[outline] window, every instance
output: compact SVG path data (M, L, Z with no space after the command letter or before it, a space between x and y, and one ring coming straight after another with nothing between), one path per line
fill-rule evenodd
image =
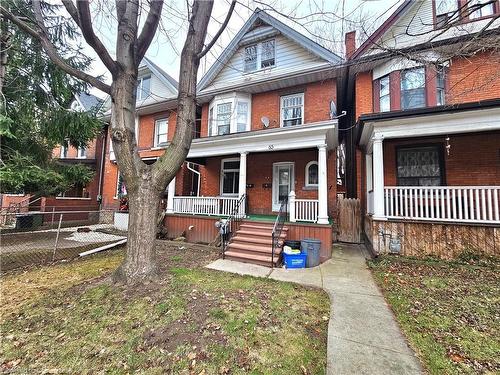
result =
M442 163L442 150L439 145L430 146L402 148L397 149L397 180L399 186L439 186L443 184L443 180L444 172L441 167Z
M77 152L77 158L82 159L86 158L86 148L84 147L78 147Z
M126 188L125 183L122 176L120 172L118 172L117 182L116 189L116 193L115 197L120 198L127 195L127 191Z
M230 133L231 113L231 103L217 104L217 116L216 120L217 124L217 135L224 135Z
M156 119L155 124L154 147L157 147L166 145L168 140L167 138L168 132L168 119L164 118L162 119Z
M273 39L261 43L261 68L271 67L275 65L275 40Z
M402 71L401 76L401 110L424 107L426 105L425 88L425 70L423 66L419 68L411 69Z
M379 83L380 89L379 87L380 107L380 112L390 111L390 88L389 83L390 85L389 75L387 75L381 78L380 77Z
M247 131L248 117L248 103L243 101L238 101L237 104L237 132Z
M492 15L494 14L494 5L491 0L469 0L468 5L469 3L469 13L470 11L469 18L471 19L475 19Z
M254 45L246 47L245 48L244 72L252 71L257 69L257 45Z
M304 105L303 103L304 93L289 95L281 97L281 121L282 127L284 127L303 124L303 109Z
M151 76L145 76L147 77L143 77L138 80L136 96L138 100L142 100L146 99L149 95L150 94Z
M60 158L67 158L68 156L68 144L66 141L61 145L60 152Z
M446 92L445 83L445 68L440 66L437 70L436 79L436 97L437 105L444 105L445 103L445 90Z
M435 2L436 6L436 24L437 28L446 26L450 24L454 20L459 20L458 4L458 0L439 0Z
M276 62L276 53L275 44L276 44L274 39L270 39L254 45L246 46L244 50L244 71L249 72L254 71L258 69L263 69L275 66Z
M310 161L306 166L305 171L305 183L306 187L317 187L318 185L318 162L314 161Z
M239 175L240 163L239 159L222 159L221 174L221 195L237 195L239 188Z

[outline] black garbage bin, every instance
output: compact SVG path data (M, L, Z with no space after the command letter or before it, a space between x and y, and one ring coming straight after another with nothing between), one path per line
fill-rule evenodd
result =
M314 267L320 265L320 255L321 241L317 239L309 238L301 240L301 252L307 254L306 263L306 267Z

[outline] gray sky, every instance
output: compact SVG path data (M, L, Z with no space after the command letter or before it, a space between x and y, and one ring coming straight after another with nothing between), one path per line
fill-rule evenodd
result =
M377 27L395 10L403 0L240 0L225 31L200 65L199 78L203 75L257 7L266 10L273 16L328 48L339 54L343 53L343 33L356 29L359 35L363 33L363 29L370 31ZM178 80L180 55L184 41L187 22L185 0L166 0L160 28L146 55L169 74ZM104 0L104 3L96 3L94 22L95 29L113 56L116 36L114 31L116 27L115 20L109 16L112 5L110 0ZM230 0L215 0L212 17L209 27L207 41L218 31L221 22L225 19ZM95 58L92 68L92 74L105 74L109 78L107 71L90 47L85 46L87 53ZM91 92L100 97L104 94L94 88Z

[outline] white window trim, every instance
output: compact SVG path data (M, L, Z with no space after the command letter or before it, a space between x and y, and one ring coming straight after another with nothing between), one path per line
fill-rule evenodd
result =
M142 101L146 99L151 95L151 91L152 77L151 75L145 75L139 78L138 79L137 92L141 94L139 95L138 95L136 99L138 100L142 100ZM142 88L143 84L143 80L147 78L149 78L150 85L149 88L149 92L145 94ZM142 96L145 95L144 97Z
M224 163L225 162L234 162L232 161L240 162L240 158L227 158L221 160L220 173L220 196L234 197L238 197L238 192L234 193L223 193L223 175L224 171L232 172L236 172L240 173L240 169L226 169L228 170L223 169Z
M153 143L154 147L165 147L168 143L168 136L169 118L167 117L163 117L165 118L161 118L155 119L154 128L155 126L154 133L154 141ZM157 126L160 121L165 121L166 123L166 132L165 134L167 138L167 140L165 143L159 144L158 142L158 138L159 132L158 134L159 129L158 126Z
M87 148L85 147L78 147L77 150L77 159L86 159L87 157ZM80 151L83 150L83 156L80 155Z
M68 147L64 145L61 145L60 148L60 159L64 159L67 158ZM67 153L66 154L66 155L63 154Z
M319 172L319 168L318 161L317 161L314 160L307 163L305 169L305 186L308 187L313 187L317 188L318 186L318 184L313 184L309 183L309 167L313 165L317 165L318 167L318 174Z
M247 122L245 131L251 131L251 125L252 99L251 94L232 92L228 94L217 95L210 103L208 113L209 116L208 121L208 136L218 136L217 126L216 128L217 114L217 105L231 103L230 131L229 134L237 133L237 108L238 102L246 102L248 105ZM213 110L212 114L212 118L210 118L210 111Z
M243 74L251 74L256 72L263 71L275 68L277 65L277 38L270 38L259 42L246 45L243 47L243 58L242 56L243 64ZM274 65L266 67L261 67L262 59L262 43L266 42L274 40ZM246 54L245 49L252 46L256 46L257 54L256 65L256 69L252 70L245 70L245 62Z
M280 97L280 127L284 127L283 125L284 121L283 116L283 103L284 99L291 97L297 96L301 96L302 100L302 114L301 123L297 125L302 125L306 122L304 122L305 112L305 97L303 92L299 93L292 94L286 95L284 95Z

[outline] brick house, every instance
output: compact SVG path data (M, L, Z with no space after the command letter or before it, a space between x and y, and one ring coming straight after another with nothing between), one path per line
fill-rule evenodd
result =
M498 49L488 48L488 43L493 40L498 47L498 35L500 2L490 2L485 5L460 1L406 1L359 48L355 50L355 33L346 34L349 74L353 89L352 108L354 112L353 122L356 126L354 137L359 148L349 156L357 159L356 190L364 205L364 229L368 243L375 253L399 251L406 255L453 257L467 251L479 251L492 255L500 252L500 147L500 56ZM471 49L467 42L476 37L473 46L484 45L480 51Z

